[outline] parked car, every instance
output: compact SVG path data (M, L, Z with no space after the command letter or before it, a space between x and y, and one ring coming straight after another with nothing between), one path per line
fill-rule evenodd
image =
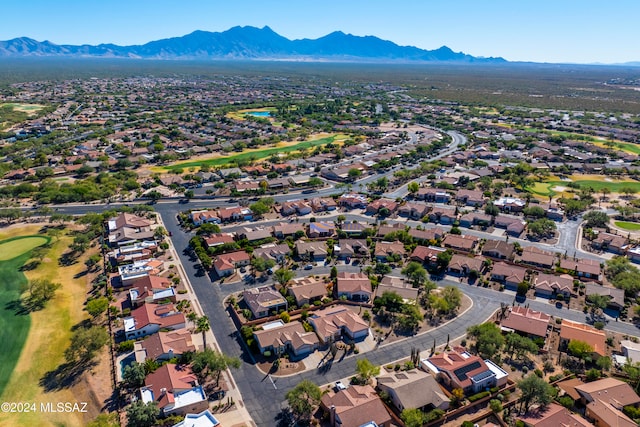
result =
M335 392L338 392L342 390L346 390L347 388L341 381L337 381L335 384L334 389Z
M314 267L313 266L312 264L307 264L306 266L305 264L304 270L310 270Z
M241 267L240 270L241 273L245 273L246 272L246 268L245 267Z

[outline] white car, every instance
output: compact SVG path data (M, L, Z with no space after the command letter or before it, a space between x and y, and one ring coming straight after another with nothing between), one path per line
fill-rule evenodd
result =
M341 381L337 381L335 384L334 389L335 392L338 392L342 390L346 390L347 388Z

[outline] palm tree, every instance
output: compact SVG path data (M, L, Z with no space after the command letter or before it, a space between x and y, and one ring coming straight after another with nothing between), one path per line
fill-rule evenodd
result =
M203 341L203 346L206 350L207 347L206 340L206 332L210 330L210 326L209 321L207 316L202 316L197 319L195 332L200 332L202 333Z

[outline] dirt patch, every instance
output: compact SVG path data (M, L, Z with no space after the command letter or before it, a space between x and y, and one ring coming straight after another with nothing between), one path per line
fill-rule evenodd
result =
M274 364L275 358L264 358L263 356L256 359L256 365L260 371L266 375L269 374L279 376L287 376L302 372L305 370L305 365L301 362L292 362L285 358L281 358L277 366Z

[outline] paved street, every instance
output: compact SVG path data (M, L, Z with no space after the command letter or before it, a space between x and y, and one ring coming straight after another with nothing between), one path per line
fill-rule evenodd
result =
M270 380L261 373L253 366L251 358L238 338L237 332L222 304L224 297L232 292L240 291L245 286L241 283L223 286L212 284L209 279L198 267L198 263L185 251L181 252L181 248L187 248L190 235L182 231L177 223L174 210L164 203L159 211L167 228L173 235L172 239L198 298L205 313L210 319L212 328L221 349L225 354L238 356L245 362L240 369L232 372L243 398L245 404L258 426L273 426L275 417L280 410L285 400L285 392L303 379L309 379L318 384L329 383L354 374L356 358L365 357L377 364L383 365L410 355L411 348L415 347L423 351L432 347L434 338L437 345L445 344L448 336L452 340L465 334L468 327L485 321L502 303L513 304L514 294L505 292L499 292L450 280L441 280L440 285L455 285L471 298L474 304L472 308L449 323L431 332L389 345L383 345L373 351L357 356L348 357L325 371L312 370L288 378L274 378L276 390ZM585 321L585 315L581 312L559 309L543 300L527 301L531 308L543 311L552 315L577 321ZM613 331L637 336L638 330L632 325L620 322L610 322L606 328ZM313 272L328 273L329 267L316 267ZM342 266L341 269L348 268L359 268L351 266ZM303 270L301 274L310 273Z

